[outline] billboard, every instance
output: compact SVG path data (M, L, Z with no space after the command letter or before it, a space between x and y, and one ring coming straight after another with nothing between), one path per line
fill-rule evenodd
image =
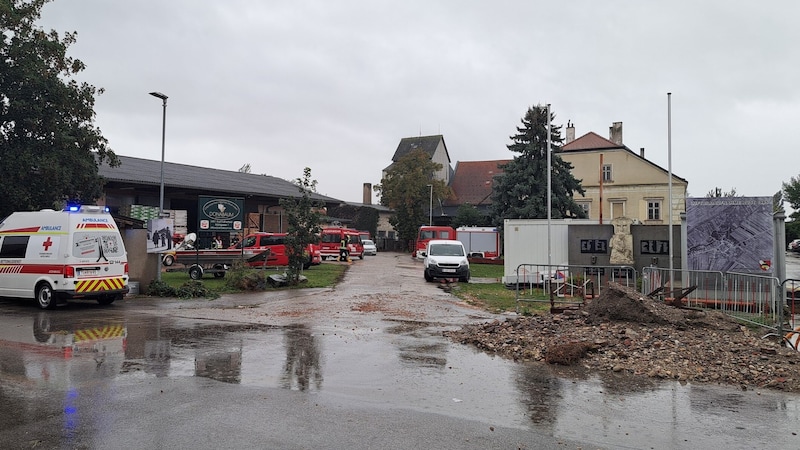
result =
M772 261L774 245L773 206L771 197L709 197L705 198L687 198L686 218L687 236L687 269L692 270L703 270L746 273L767 275L772 273Z
M237 232L242 230L244 215L244 198L199 196L198 211L198 229L202 231L212 231Z

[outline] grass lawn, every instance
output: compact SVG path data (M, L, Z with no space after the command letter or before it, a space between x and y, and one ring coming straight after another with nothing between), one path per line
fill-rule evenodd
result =
M329 287L335 285L341 278L348 266L344 264L330 263L323 263L303 271L303 275L308 278L307 282L296 287L274 288L267 289L312 288ZM209 274L204 275L201 281L204 286L211 291L220 294L241 292L241 290L229 286L228 282L238 269L231 269L224 278L216 278ZM176 289L191 281L187 271L171 271L162 273L162 281ZM260 273L266 276L285 273L285 269L271 267L267 269L241 269L248 273Z
M503 274L504 266L491 264L471 264L471 277L476 278L489 278L499 280L494 283L459 283L456 289L453 289L452 293L468 303L495 313L512 312L516 311L516 290L507 288L501 281ZM544 303L525 303L520 312L526 314L533 314L549 310L551 304L543 302Z

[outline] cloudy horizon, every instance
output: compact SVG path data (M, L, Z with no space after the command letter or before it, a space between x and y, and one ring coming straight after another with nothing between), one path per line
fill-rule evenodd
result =
M771 196L800 171L792 139L800 110L795 82L800 72L791 43L800 42L800 30L794 23L800 4L786 0L763 3L715 0L704 2L606 1L540 2L518 1L365 2L320 0L204 3L182 0L115 2L101 0L56 0L44 6L41 26L61 32L77 30L77 40L68 53L88 66L78 78L106 91L96 99L96 123L117 154L159 160L161 149L161 101L147 94L155 90L167 94L166 161L235 171L247 163L257 172L294 181L309 166L321 194L347 201L361 202L363 182L377 185L401 138L442 134L452 161L511 159L514 155L506 147L529 106L550 103L557 127L573 122L577 138L591 131L606 138L612 122L623 122L623 143L637 154L642 147L648 160L668 170L667 92L672 92L672 173L689 181L689 195L700 198L715 187L747 196Z

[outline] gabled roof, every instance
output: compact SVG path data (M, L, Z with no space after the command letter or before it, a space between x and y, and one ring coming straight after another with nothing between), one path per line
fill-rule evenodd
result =
M443 135L434 135L432 136L426 136L403 138L401 140L392 159L393 162L396 162L404 156L417 149L421 149L431 157L433 156L440 142L441 142L445 150L448 162L451 161L445 145Z
M628 149L624 145L620 145L593 132L589 132L584 135L561 147L561 151L595 150L602 149Z
M447 200L446 205L459 205L468 203L474 206L487 205L491 203L492 183L493 177L504 172L499 167L512 161L510 160L493 160L489 161L461 161L457 162L450 185L455 197Z
M289 181L271 176L247 173L164 162L164 185L173 188L179 188L245 195L281 198L300 197L298 186ZM112 181L135 184L160 186L161 180L161 161L117 155L121 163L119 167L110 167L106 161L99 165L99 175L108 181ZM327 202L340 202L340 200L314 193L309 197Z
M559 152L564 153L584 151L607 150L618 150L628 152L635 157L640 159L644 162L666 173L669 171L638 154L634 152L626 146L617 144L610 140L602 137L593 132L589 132L584 135L567 144L563 145ZM672 176L688 183L689 182L673 173Z

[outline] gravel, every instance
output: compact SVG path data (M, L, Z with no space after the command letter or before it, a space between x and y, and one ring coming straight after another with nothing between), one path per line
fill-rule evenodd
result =
M645 377L703 383L714 383L739 386L743 389L764 388L800 393L800 353L786 346L781 336L766 335L769 330L744 326L727 315L714 311L701 311L677 308L613 283L600 297L587 303L582 309L565 311L561 313L516 317L479 324L467 325L458 330L444 333L453 340L519 361L542 361L550 364L581 365L590 370L624 373Z

